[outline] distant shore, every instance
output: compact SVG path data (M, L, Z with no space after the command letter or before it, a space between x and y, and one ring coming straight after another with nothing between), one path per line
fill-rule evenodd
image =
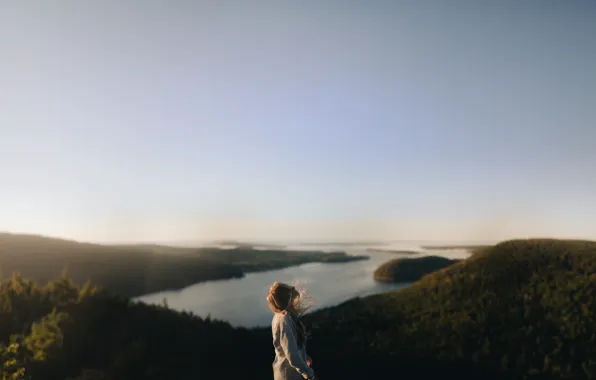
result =
M282 249L286 248L286 245L267 243L250 242L246 242L230 240L221 240L213 242L214 245L219 246L226 246L238 248L261 249Z
M390 243L384 242L302 242L297 245L304 246L325 246L346 247L351 247L370 246L387 245Z
M383 253L400 254L411 255L418 254L421 252L410 250L393 250L389 249L373 248L367 248L366 251L368 252Z
M484 249L492 247L492 245L425 245L420 247L423 249L430 250L471 250Z
M32 235L0 233L0 277L8 277L15 273L19 273L24 277L42 284L54 279L66 270L70 278L77 283L91 282L115 294L126 297L135 297L157 292L181 289L194 284L208 281L241 278L247 273L273 270L315 262L324 263L342 263L369 259L369 257L349 255L344 252L325 252L314 250L302 250L258 249L248 246L232 248L210 247L193 248L187 247L183 248L149 244L129 245L104 245L78 242Z

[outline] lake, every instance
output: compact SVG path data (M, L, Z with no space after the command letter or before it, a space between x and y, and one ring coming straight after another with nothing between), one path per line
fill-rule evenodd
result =
M410 284L387 284L374 281L372 277L376 268L386 261L401 257L415 257L435 255L453 258L465 258L469 254L464 250L424 250L420 248L421 243L393 243L389 245L370 246L291 246L286 249L301 249L329 251L344 251L353 255L365 254L370 256L370 260L344 263L310 263L278 270L254 273L248 273L245 278L213 281L195 284L178 291L169 291L154 293L136 298L136 300L152 304L162 303L164 298L171 309L189 311L199 316L205 317L209 315L213 318L224 320L235 326L253 327L270 325L272 312L268 309L265 299L269 286L275 281L290 283L297 283L308 290L308 294L315 299L315 305L312 310L333 306L353 298L377 294L402 288ZM421 253L412 255L378 252L366 252L366 248L375 248L399 250L413 250Z

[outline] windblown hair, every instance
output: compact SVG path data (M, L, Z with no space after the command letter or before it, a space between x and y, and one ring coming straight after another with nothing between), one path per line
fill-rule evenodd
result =
M272 312L277 313L291 312L298 316L301 316L313 306L313 302L312 298L308 296L305 289L298 288L295 284L294 286L278 282L274 282L271 286L267 295L267 303Z
M272 284L266 297L268 305L272 312L277 313L281 313L290 315L294 323L298 337L298 346L303 348L305 341L309 338L309 334L305 326L299 318L313 306L313 299L307 295L305 290L297 288L298 287L278 282Z

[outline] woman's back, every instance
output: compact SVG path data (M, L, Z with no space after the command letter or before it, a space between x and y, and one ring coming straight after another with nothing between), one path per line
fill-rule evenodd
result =
M274 380L301 380L310 378L314 375L312 370L307 363L308 357L306 353L306 341L299 348L296 327L297 327L290 314L275 313L273 317L272 324L273 345L274 345L276 357L273 363Z
M267 301L273 313L272 326L273 343L275 351L275 359L273 363L274 380L293 380L314 379L314 373L310 365L310 359L307 355L306 350L307 331L299 318L300 312L308 309L300 304L305 298L292 286L277 282L272 285L267 296Z

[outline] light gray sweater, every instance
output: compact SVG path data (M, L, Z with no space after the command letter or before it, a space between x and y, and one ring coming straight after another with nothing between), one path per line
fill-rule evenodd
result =
M291 316L286 314L279 313L275 313L272 322L273 343L275 350L275 358L273 365L274 380L302 380L310 378L314 375L313 370L307 364L306 341L301 349L298 348L297 343L296 330Z

